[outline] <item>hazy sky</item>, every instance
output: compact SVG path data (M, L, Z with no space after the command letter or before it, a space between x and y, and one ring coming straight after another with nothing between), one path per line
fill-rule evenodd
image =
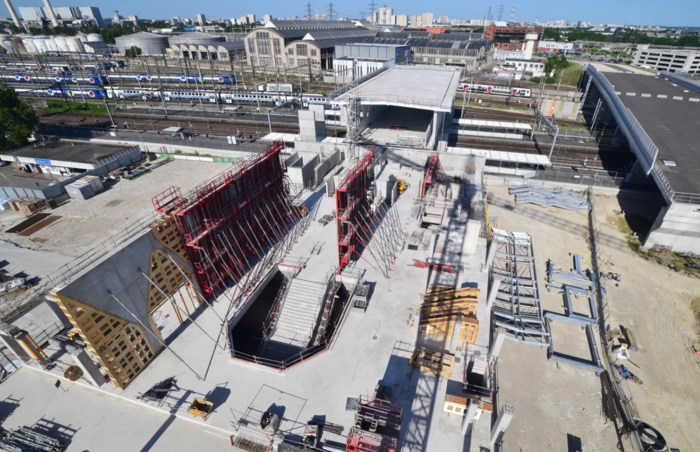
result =
M446 15L451 19L477 19L485 17L491 5L494 18L498 18L498 8L501 3L505 5L502 19L509 20L512 6L516 7L515 20L533 21L536 17L539 21L554 20L581 21L599 23L700 26L700 0L585 0L581 1L519 0L509 2L473 2L449 0L435 0L429 1L405 0L387 5L394 8L394 14L419 14L429 10L436 17ZM258 17L269 13L275 17L302 16L306 14L306 1L258 0L253 2L231 1L194 2L190 0L52 0L52 6L94 6L100 8L103 17L111 17L116 7L122 16L135 15L144 18L169 18L175 16L194 18L199 12L210 18L231 18L253 13ZM368 13L370 9L369 1L361 2L345 0L338 0L333 6L340 16L358 17L361 11ZM42 0L13 0L14 6L43 6ZM318 12L328 12L328 0L312 2L312 8ZM2 15L9 16L7 9L1 4Z

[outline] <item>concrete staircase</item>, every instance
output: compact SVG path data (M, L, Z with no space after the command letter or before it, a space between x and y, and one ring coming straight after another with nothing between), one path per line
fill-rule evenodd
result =
M286 296L281 305L279 315L272 334L265 345L261 357L273 360L285 360L293 355L296 355L308 346L317 323L323 299L327 289L327 285L323 283L313 282L295 278L290 283Z

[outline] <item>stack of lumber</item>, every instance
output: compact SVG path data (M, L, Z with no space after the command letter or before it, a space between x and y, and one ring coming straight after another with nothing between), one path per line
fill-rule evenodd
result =
M422 371L429 371L440 377L451 378L454 365L454 356L432 351L423 347L419 347L414 350L410 362L411 366Z
M458 321L461 327L458 339L461 342L475 343L479 325L476 315L480 290L476 288L464 288L458 289L448 286L431 285L423 298L423 303L421 307L421 317L419 330L424 333L451 339Z

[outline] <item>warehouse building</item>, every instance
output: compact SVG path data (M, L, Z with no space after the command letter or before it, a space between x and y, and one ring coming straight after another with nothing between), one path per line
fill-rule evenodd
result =
M85 175L103 176L112 171L141 161L141 154L139 146L128 147L62 140L34 144L0 155L0 162L12 164L0 167L1 179L7 182L7 186L0 186L0 197L10 199L22 196L29 196L47 200L57 196L64 192L64 186Z
M177 44L171 44L168 54L171 58L182 59L205 60L228 61L237 63L245 61L245 43L241 41L233 42L217 42L206 44L183 43Z
M659 71L679 72L694 76L700 74L700 49L657 49L649 47L651 46L639 44L635 53L633 64L639 66L647 66L651 69Z
M384 67L392 67L398 64L407 64L411 62L411 50L410 46L405 46L389 44L377 44L368 43L364 44L340 44L335 46L333 64L335 75L339 80L345 83L364 76Z

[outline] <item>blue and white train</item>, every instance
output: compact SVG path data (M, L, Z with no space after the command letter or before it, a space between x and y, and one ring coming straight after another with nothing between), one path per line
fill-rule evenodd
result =
M60 74L50 75L28 74L29 73L0 74L0 80L7 82L21 82L23 83L50 82L76 84L87 84L100 85L104 84L104 78L98 74L90 73L80 75L70 72L65 72Z
M72 87L68 88L62 87L48 87L36 89L29 87L14 87L14 89L18 95L38 97L61 97L84 98L107 98L107 93L105 89L101 88L94 88Z
M105 73L104 75L109 82L118 81L160 82L167 83L183 83L190 82L222 84L231 84L235 83L235 77L232 75L206 75L202 76L191 74L161 74L160 76L156 74L138 73Z

